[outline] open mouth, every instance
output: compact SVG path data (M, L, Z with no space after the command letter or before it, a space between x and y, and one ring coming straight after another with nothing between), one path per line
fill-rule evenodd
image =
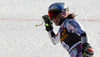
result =
M59 20L54 20L52 21L57 22Z

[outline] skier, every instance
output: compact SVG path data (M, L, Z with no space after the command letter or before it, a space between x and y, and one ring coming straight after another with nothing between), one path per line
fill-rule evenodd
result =
M74 20L75 16L74 14L69 14L69 10L68 6L67 8L65 4L61 2L56 2L58 3L54 3L51 5L50 6L48 10L48 15L43 15L42 17L45 22L46 31L48 32L51 40L54 45L55 45L60 42L61 42L62 46L67 50L70 55L70 57L91 57L95 54L94 53L91 46L88 42L87 38L86 33L83 29L81 25L80 27L80 25L75 19ZM56 26L60 26L59 30L57 34L54 33L53 29L52 22L54 22Z

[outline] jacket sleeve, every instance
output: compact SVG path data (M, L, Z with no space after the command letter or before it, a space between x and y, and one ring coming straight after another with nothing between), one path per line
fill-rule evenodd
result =
M82 43L87 43L87 38L86 33L81 25L81 24L74 20L69 20L66 24L67 30L71 33L75 33L80 36L81 36L81 39Z
M55 34L53 30L52 30L48 32L49 36L50 39L53 44L55 45L60 42L60 38L59 33Z

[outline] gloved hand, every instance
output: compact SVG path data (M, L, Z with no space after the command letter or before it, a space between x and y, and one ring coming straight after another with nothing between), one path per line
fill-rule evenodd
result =
M89 43L84 43L82 46L82 52L84 57L93 56L94 54L93 50L92 49L92 48Z
M48 15L43 15L42 17L45 23L46 31L54 30L53 29L52 22L50 20Z

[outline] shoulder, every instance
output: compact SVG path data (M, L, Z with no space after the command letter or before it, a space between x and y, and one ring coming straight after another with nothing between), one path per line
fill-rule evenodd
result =
M74 19L68 19L65 24L66 28L81 28L82 26L79 22Z
M65 21L65 25L69 24L73 25L78 22L74 19L68 19L68 17Z

